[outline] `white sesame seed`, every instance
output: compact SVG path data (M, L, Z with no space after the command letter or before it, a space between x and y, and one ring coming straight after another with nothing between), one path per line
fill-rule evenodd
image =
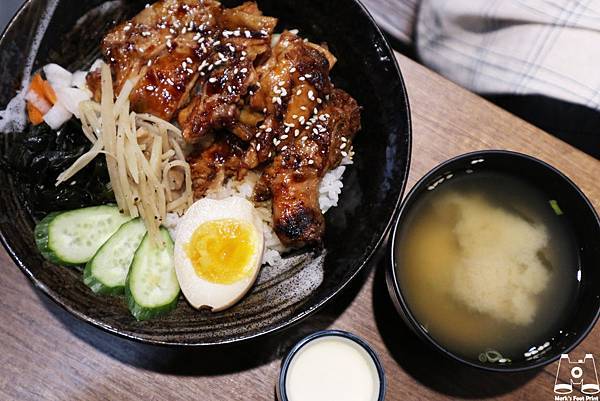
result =
M300 77L299 78L300 81L305 81L306 78L302 76Z
M257 143L256 150L259 151L260 151L261 146L260 142L258 145Z
M348 155L348 153L344 151L341 152L342 156L347 157Z
M182 62L182 66L184 70L185 69L187 68L187 64L184 60L184 62Z
M347 145L346 143L342 143L340 146L340 149L344 149Z
M347 142L347 138L345 137L341 137L341 141L343 142Z
M300 109L304 111L308 110L307 109L306 106L301 106Z
M294 114L292 115L292 119L297 119L298 117L298 115Z
M259 129L265 129L266 127L266 125L262 124L264 125L259 126Z
M294 136L297 137L299 136L300 132L299 128L298 130L297 128L294 132Z
M147 31L143 31L145 32L142 32L142 36L145 37L147 37L151 35L151 33Z
M302 91L300 88L296 93L297 96L301 95Z
M146 86L146 90L150 91L154 91L155 89L155 87L151 85L147 85L149 86Z
M296 71L296 67L291 67L289 70L290 73L292 73Z
M322 99L321 98L317 98L317 103L320 104L322 103Z
M281 150L282 151L284 151L289 147L286 145L282 147Z
M288 135L285 135L285 134L281 136L280 139L283 140L287 139L288 137Z
M313 114L316 115L318 114L318 111L316 107L313 109Z
M272 132L272 128L270 127L268 128L267 129L266 127L265 132L269 133Z
M244 73L248 72L248 69L247 68L243 68L239 71L242 73Z
M193 60L189 57L187 57L186 60L189 64L193 64Z
M244 33L246 37L247 38L251 38L252 34L251 36L251 32L246 30Z
M152 64L152 60L148 60L147 65L149 68Z
M213 83L217 82L217 79L213 77L211 77L208 81L211 83Z
M312 101L316 100L315 99L314 96L314 92L311 90L309 90L308 94L308 98Z
M314 160L310 159L309 161L308 159L308 164L310 165L314 164Z

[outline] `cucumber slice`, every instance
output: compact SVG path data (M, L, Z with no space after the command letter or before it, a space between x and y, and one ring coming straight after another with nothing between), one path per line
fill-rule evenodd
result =
M134 257L136 250L139 246L146 232L145 225L141 219L137 218L124 224L105 242L94 256L86 265L83 276L84 283L96 293L114 295L123 293L126 279L128 271Z
M54 263L65 265L77 265L87 263L107 239L124 223L130 220L131 218L119 212L118 207L111 205L105 205L74 210L65 212L51 213L38 223L35 228L35 240L39 250L46 259Z
M154 244L147 233L136 252L127 277L125 287L125 294L130 311L137 320L146 320L168 312L176 307L179 296L180 289L175 272L173 242L166 228L161 228L161 235L165 244L162 250L158 245Z

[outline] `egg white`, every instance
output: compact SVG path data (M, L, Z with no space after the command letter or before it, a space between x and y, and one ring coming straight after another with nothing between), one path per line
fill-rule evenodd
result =
M204 199L199 200L192 205L181 219L177 225L174 249L174 259L176 274L182 291L187 300L194 308L209 307L214 313L223 310L233 305L244 296L256 280L262 261L264 249L263 223L257 214L252 203L241 197L231 197L222 200ZM198 275L189 259L185 250L185 245L189 243L194 232L202 223L222 219L232 219L241 220L249 223L254 227L257 243L252 256L251 266L252 270L251 274L231 284L221 284L208 281Z

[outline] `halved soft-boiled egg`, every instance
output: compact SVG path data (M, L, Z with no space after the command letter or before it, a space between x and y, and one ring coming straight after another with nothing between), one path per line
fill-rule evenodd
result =
M262 262L264 247L263 224L252 203L243 198L232 197L221 200L202 199L194 203L177 224L174 252L175 269L182 292L191 305L196 308L209 307L215 312L223 310L233 305L248 291L255 281Z

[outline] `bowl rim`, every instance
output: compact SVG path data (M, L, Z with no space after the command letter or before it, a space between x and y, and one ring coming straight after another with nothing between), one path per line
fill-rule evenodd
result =
M347 0L355 4L355 5L369 22L381 39L384 51L391 55L391 62L401 90L400 95L406 107L397 112L405 112L406 126L406 167L403 172L402 183L399 189L398 196L384 228L372 247L361 262L354 268L349 276L339 284L337 288L314 305L290 318L249 335L233 336L221 341L192 342L188 341L164 341L153 339L132 331L124 331L105 323L99 319L92 318L86 314L78 311L62 299L60 295L49 288L35 276L23 262L9 243L6 234L0 230L0 242L13 261L36 288L62 308L80 320L109 333L125 339L147 344L172 347L208 347L243 343L256 338L282 331L296 324L320 310L332 299L345 289L352 280L362 272L385 242L396 220L407 183L412 159L412 121L411 110L405 81L398 63L390 44L371 14L360 0ZM7 32L13 27L24 12L35 0L25 0L3 30L0 36L0 44L4 42Z
M392 232L391 240L389 244L390 260L388 271L391 276L394 293L389 295L395 297L403 313L410 323L411 329L416 330L419 337L443 354L457 361L472 367L486 371L497 372L520 372L532 370L551 364L560 358L561 354L568 354L581 343L594 327L600 315L600 306L596 311L595 315L585 329L581 331L567 347L559 353L545 360L539 360L526 366L514 367L507 365L488 365L480 364L462 357L452 352L435 340L429 333L424 330L418 320L411 311L406 300L403 295L399 285L396 270L397 261L396 254L396 245L403 216L408 212L410 203L421 193L423 188L430 180L439 176L448 165L465 159L486 157L490 155L523 159L539 165L550 173L553 173L570 186L592 213L596 227L600 227L600 220L594 206L580 188L567 176L559 170L545 161L524 153L509 150L497 149L490 149L486 150L479 150L458 155L442 162L434 167L418 180L404 198L400 207Z
M279 376L277 382L277 396L279 401L289 401L287 396L286 385L287 374L291 363L300 350L314 340L326 337L339 337L347 339L357 344L368 353L375 365L378 374L379 382L379 392L377 401L384 401L387 387L385 371L381 362L377 354L371 346L362 338L352 333L346 331L334 329L328 329L315 332L299 340L291 349L283 360L281 366Z

